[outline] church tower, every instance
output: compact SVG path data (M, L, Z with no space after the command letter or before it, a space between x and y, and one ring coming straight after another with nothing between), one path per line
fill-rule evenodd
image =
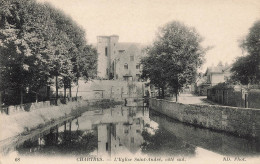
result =
M118 45L119 36L115 35L110 35L112 36L97 36L97 43L98 61L98 67L97 69L98 73L98 77L102 78L109 79L113 77L113 67L112 62L114 59L117 53L117 43Z

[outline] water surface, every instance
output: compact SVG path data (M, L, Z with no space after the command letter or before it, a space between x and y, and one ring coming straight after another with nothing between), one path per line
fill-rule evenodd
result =
M224 133L217 132L184 124L174 120L143 107L134 107L116 106L115 108L86 112L80 117L72 121L71 124L67 123L66 127L62 126L57 129L53 129L50 134L46 135L39 139L25 142L21 147L17 148L17 152L21 155L38 156L36 155L47 156L90 156L101 157L107 159L118 157L165 157L165 159L169 157L197 157L206 152L217 155L226 156L260 156L259 143L253 140L237 137Z

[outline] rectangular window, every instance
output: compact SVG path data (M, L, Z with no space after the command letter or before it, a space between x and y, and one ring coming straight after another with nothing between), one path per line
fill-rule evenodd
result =
M136 130L136 133L141 133L141 131L140 130Z
M108 56L108 49L109 48L105 47L105 56Z
M134 56L130 56L130 61L134 61Z
M140 69L140 65L138 65L140 64L136 65L136 69Z
M126 62L124 65L124 69L128 69L128 64Z

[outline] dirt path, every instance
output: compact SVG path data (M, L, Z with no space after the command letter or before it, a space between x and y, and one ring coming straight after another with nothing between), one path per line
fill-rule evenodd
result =
M205 96L198 96L191 94L181 94L179 97L179 103L186 104L197 104L208 105L212 105L212 104L206 101L205 101L207 97Z

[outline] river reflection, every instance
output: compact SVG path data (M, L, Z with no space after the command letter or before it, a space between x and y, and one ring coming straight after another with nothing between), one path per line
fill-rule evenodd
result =
M21 155L64 155L68 156L91 155L102 157L108 159L117 156L159 156L164 157L173 156L188 156L193 157L200 153L200 150L205 150L222 155L260 155L259 144L253 140L248 140L226 134L215 132L205 129L198 128L180 123L152 111L147 108L139 107L132 107L116 106L115 108L96 111L90 111L86 112L80 117L71 122L59 127L51 129L49 134L35 140L27 141L20 147L16 151Z

